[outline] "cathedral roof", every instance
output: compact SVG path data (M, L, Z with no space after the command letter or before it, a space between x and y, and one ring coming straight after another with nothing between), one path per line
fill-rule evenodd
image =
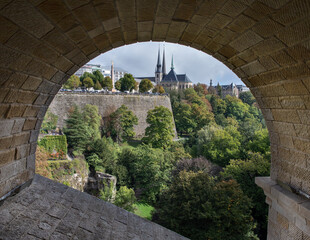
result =
M175 69L171 68L170 72L165 76L164 77L162 80L162 82L177 82L179 81L177 75L174 70Z
M180 83L181 82L192 83L192 81L188 78L186 74L177 74L177 77Z

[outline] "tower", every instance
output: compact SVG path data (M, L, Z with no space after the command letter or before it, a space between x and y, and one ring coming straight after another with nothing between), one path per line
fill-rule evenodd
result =
M212 79L210 79L210 87L212 87Z
M155 70L155 80L156 84L159 84L161 82L162 78L162 71L160 61L160 49L159 47L158 53L158 57L157 64Z
M173 58L173 54L172 56L171 63L171 70L174 70Z
M167 75L166 71L165 56L165 46L163 50L163 54L162 69L162 73L163 77Z
M115 91L115 83L114 68L114 64L112 60L111 67L111 73L112 87L112 91Z

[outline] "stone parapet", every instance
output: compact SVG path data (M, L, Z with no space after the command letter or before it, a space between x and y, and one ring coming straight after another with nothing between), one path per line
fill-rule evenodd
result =
M269 206L268 236L268 240L298 240L303 240L310 239L310 200L304 197L294 193L290 191L290 187L285 188L281 186L276 182L269 177L257 177L255 180L256 184L262 188L266 196L266 202Z

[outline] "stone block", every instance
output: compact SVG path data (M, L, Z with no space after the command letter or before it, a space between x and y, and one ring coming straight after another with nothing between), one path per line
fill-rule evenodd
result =
M302 124L294 124L295 130L297 136L303 138L310 138L310 126L309 126Z
M283 97L279 97L279 101L281 104L282 108L289 109L305 109L305 105L303 100L301 96L292 96L288 97L284 96Z
M6 118L8 119L18 117L22 117L25 111L26 106L24 105L18 104L20 105L13 104L15 105L11 104L6 114Z
M0 151L0 167L2 167L2 166L7 164L11 162L15 159L15 148L11 149L8 149Z
M23 84L28 76L24 74L16 73L12 73L14 74L10 75L9 79L3 84L3 87L14 88L20 88Z
M298 138L294 137L293 139L294 145L296 150L298 150L307 154L310 154L310 141L306 139Z
M0 124L1 128L0 133L0 137L10 136L8 135L10 135L14 124L14 120L0 120Z
M272 109L272 113L273 113L274 120L283 122L294 123L300 123L300 119L298 115L296 110L280 109Z
M294 146L293 142L292 137L287 135L281 134L279 134L279 138L281 146L288 148L294 148Z
M40 94L37 98L34 103L34 105L44 105L46 102L49 96L49 95L44 94Z
M232 17L236 17L242 13L247 7L247 6L239 2L230 0L232 1L225 2L227 3L221 8L221 10L219 12L228 16Z
M17 94L17 100L15 100L19 103L28 104L33 104L36 99L37 98L39 94L34 92L26 91L19 91Z
M302 124L304 124L309 125L310 123L310 118L309 120L310 114L310 110L299 110L297 111Z
M21 159L28 157L30 150L30 145L28 144L24 145L22 145L17 147L16 149L16 153L15 158L16 160Z
M21 132L25 121L25 119L15 119L14 124L12 130L11 134L12 133L13 134Z
M23 117L36 117L40 109L40 107L38 106L29 106L27 107L26 108L26 109L23 115Z
M296 63L296 62L286 51L282 50L280 51L278 51L272 54L271 56L278 64L282 66L286 66L291 65Z
M13 23L10 21L6 19L1 16L0 19L0 29L1 33L2 33L0 37L0 41L2 44L6 42L18 29L18 26L17 26Z
M12 146L17 146L28 143L30 135L30 133L28 132L22 132L22 133L14 135L13 136L12 142Z
M238 33L242 33L253 26L256 22L253 19L246 16L242 14L235 18L233 22L226 27L233 31Z
M248 76L252 76L258 74L259 74L266 71L266 70L263 65L259 62L257 61L253 61L255 62L252 62L248 64L241 67L241 68Z
M34 129L36 124L37 120L36 118L29 118L27 119L26 119L24 124L23 131L30 130Z
M6 17L14 22L18 25L21 26L39 38L43 36L53 28L52 24L37 11L29 2L22 0L17 0L12 2L1 10L1 13Z
M240 36L240 37L230 43L230 44L232 47L240 52L241 52L252 46L257 44L258 43L264 39L252 31L248 31L244 33Z
M12 136L8 136L10 137L4 137L0 138L0 150L10 149L9 148L11 147L12 141Z
M306 19L306 20L298 22L297 23L285 28L277 33L276 34L277 37L287 45L290 47L294 45L307 39L310 20L310 19Z
M46 93L46 94L50 92L54 85L55 84L49 81L43 80L43 81L38 88L37 91L41 93Z
M64 2L60 0L47 0L49 1L45 1L38 6L39 9L47 16L55 22L57 22L64 18L66 16L70 14Z

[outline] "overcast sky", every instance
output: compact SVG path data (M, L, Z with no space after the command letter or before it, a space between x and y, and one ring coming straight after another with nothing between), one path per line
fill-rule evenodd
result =
M233 82L236 84L243 84L241 80L228 68L223 64L211 56L201 51L199 51L193 48L177 44L153 42L143 42L120 47L104 53L90 61L90 63L104 65L110 65L112 60L114 61L114 65L122 68L137 77L149 77L154 76L155 67L157 63L158 48L161 47L161 62L162 60L162 49L165 44L166 58L166 64L167 74L170 70L171 62L171 57L173 53L175 71L178 74L182 74L186 73L189 78L195 83L205 83L209 85L210 79L212 79L214 86L218 81L221 84L229 84Z

